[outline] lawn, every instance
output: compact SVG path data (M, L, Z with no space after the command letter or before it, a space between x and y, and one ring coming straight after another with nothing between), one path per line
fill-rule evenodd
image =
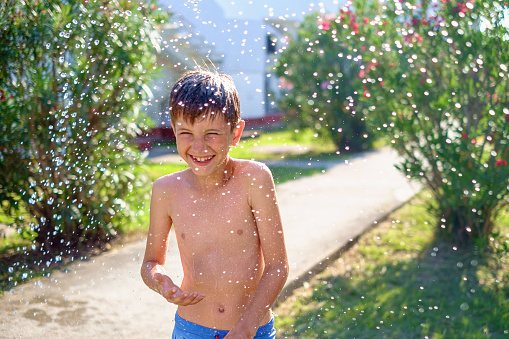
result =
M499 233L491 241L491 245L482 244L464 247L455 245L435 236L434 216L426 208L430 198L424 192L369 231L350 249L324 271L296 290L274 310L280 338L503 338L509 338L509 214L506 210L498 219Z
M271 160L285 160L317 158L322 159L333 158L337 158L336 149L333 143L322 138L310 130L301 131L284 129L285 130L273 131L267 133L261 132L259 133L255 131L250 137L244 138L240 141L239 145L233 149L230 153L234 158L251 159L262 161Z

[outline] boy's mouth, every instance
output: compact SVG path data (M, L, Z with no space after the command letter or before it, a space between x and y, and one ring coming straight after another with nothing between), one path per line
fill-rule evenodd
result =
M196 163L202 164L206 164L211 161L214 157L215 156L196 156L190 155L191 159Z

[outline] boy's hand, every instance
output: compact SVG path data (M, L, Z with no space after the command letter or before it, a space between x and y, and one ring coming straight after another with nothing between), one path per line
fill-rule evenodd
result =
M171 279L167 276L160 273L155 273L154 278L159 285L159 292L167 301L180 306L184 306L193 305L201 301L206 296L203 294L199 294L196 292L189 293L189 292L182 291L179 287L172 283Z
M255 336L257 331L257 327L254 327L249 330L244 323L242 326L238 322L232 329L224 338L225 339L251 339Z
M234 329L233 329L223 338L226 339L250 339L254 337L254 335L245 334L243 333L239 333Z

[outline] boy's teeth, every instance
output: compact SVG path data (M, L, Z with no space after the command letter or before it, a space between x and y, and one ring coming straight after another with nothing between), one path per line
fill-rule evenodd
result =
M193 157L196 161L201 162L205 162L211 159L212 157L213 156L203 157L195 157L197 156Z

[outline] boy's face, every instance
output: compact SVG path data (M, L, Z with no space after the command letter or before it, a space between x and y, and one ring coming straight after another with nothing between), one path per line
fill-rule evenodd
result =
M239 142L244 126L244 121L240 121L237 127L232 130L231 126L222 118L208 118L197 120L192 124L185 119L179 118L172 122L172 126L176 137L178 153L186 162L195 174L201 176L207 176L222 173L227 160L230 147L235 145Z

